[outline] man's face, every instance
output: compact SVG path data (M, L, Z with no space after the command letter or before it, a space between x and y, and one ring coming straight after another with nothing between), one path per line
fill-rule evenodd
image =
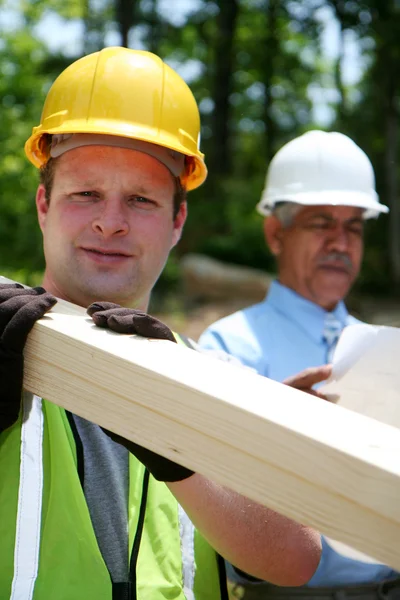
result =
M269 246L278 259L279 281L299 294L326 309L331 310L346 296L360 269L363 250L363 230L362 209L353 207L339 206L315 206L302 208L297 214L291 226L284 228L274 216L265 220L265 232Z
M44 186L38 186L37 203L39 222L43 233L46 264L44 287L58 296L86 307L96 300L105 300L146 310L151 290L162 271L171 249L179 240L186 215L186 204L182 204L177 217L173 219L173 199L175 188L173 177L167 168L153 157L133 150L106 146L85 146L67 152L57 159L50 202L46 203Z

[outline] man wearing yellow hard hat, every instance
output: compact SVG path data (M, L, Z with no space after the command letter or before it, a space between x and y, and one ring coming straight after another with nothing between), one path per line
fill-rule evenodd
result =
M186 192L202 184L207 172L198 144L200 124L197 105L185 82L154 54L120 48L108 48L74 62L56 79L47 97L39 126L35 128L25 147L28 158L39 168L41 181L36 196L39 224L43 234L46 268L42 287L29 290L16 286L0 285L0 536L2 552L0 566L0 597L27 600L99 600L216 599L226 597L225 577L219 553L244 570L282 585L301 585L313 575L320 557L320 535L205 479L187 469L119 437L34 395L24 392L21 410L23 347L30 329L61 297L87 308L97 325L120 331L177 340L167 327L146 314L151 290L162 270L172 247L178 242L186 217Z

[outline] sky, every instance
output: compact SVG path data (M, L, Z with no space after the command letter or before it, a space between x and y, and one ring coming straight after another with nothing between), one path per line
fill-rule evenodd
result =
M55 14L49 12L37 27L37 35L46 42L51 51L62 51L65 55L75 56L83 36L83 27L81 21L65 21ZM347 31L345 39L343 70L343 80L345 85L356 86L362 75L365 65L353 32ZM309 95L313 105L313 118L320 127L328 126L333 116L333 112L329 104L337 99L337 92L328 81L325 88L309 87ZM339 48L339 26L331 10L327 7L316 12L317 17L323 25L322 46L325 57L333 60L337 57ZM199 0L173 0L175 9L171 12L171 0L159 0L159 9L165 17L171 20L178 26L183 24L188 13L195 7ZM21 24L14 0L6 0L0 10L0 30L5 29L9 31ZM197 76L198 72L196 64L192 61L185 65L172 65L190 85L190 80ZM117 32L110 31L106 40L106 45L117 45L121 42ZM140 39L133 37L130 41L130 47L140 48Z

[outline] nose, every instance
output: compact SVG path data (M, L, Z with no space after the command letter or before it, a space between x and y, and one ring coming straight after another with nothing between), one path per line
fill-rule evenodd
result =
M349 236L347 232L344 227L338 226L332 233L328 240L328 247L330 251L342 252L343 253L347 252L349 248Z
M96 216L92 223L92 227L96 233L107 239L114 236L122 236L127 234L129 230L129 224L122 206L122 202L116 199L110 199L101 203L101 207L99 212Z

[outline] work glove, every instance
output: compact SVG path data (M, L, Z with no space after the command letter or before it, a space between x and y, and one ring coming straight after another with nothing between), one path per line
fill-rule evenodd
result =
M27 337L35 323L39 319L56 304L57 299L40 287L26 289L19 284L0 284L0 433L15 423L18 418L21 401L23 381L23 351Z
M139 310L127 308L108 302L95 302L88 307L87 311L97 326L110 329L115 332L125 334L133 334L148 338L163 339L176 342L173 334L167 326L155 318ZM109 437L126 448L143 463L156 480L167 482L181 481L190 477L194 472L180 465L112 432L102 428Z

